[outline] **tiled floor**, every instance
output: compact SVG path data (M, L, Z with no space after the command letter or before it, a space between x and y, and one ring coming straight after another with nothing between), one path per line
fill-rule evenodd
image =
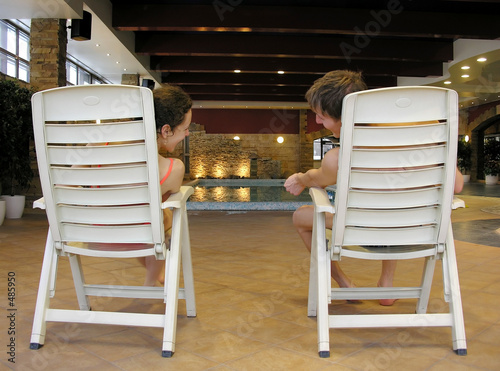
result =
M189 212L198 316L186 319L184 301L179 303L176 353L172 359L161 358L161 329L50 323L47 327L46 345L38 351L29 350L29 338L47 225L43 215L28 214L19 220L6 220L0 228L0 308L1 312L0 353L0 370L208 370L499 370L500 356L498 341L500 337L500 215L484 212L482 208L500 205L500 198L477 196L475 191L462 197L469 207L453 211L454 227L460 238L456 243L468 344L468 356L460 357L452 352L450 330L445 328L383 329L351 329L331 331L331 358L323 359L318 358L316 343L316 319L307 317L308 254L291 226L291 212L255 211L243 213L209 212ZM134 260L104 262L93 259L84 259L89 279L141 283L144 269ZM6 352L9 342L7 315L7 272L14 272L16 278L15 365L9 362ZM401 299L392 307L380 307L377 302L365 301L359 304L336 302L330 307L332 311L354 312L361 311L390 312L397 309L413 312L415 301ZM356 283L373 285L377 282L380 266L378 262L356 262L346 259L341 263ZM61 261L55 300L60 306L76 308L75 297L67 261ZM150 301L112 300L101 298L92 301L93 308L145 308L150 311L160 312L163 306ZM419 281L420 263L399 263L396 284L406 284ZM456 227L488 225L488 231L468 241L467 233L460 234ZM441 298L440 282L436 279L437 287L431 294L430 311L440 311L446 307Z

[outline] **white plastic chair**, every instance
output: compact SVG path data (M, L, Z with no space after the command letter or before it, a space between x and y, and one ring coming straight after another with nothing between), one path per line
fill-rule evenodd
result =
M458 125L458 93L447 89L428 87L397 87L358 92L345 96L343 104L338 179L334 206L330 203L325 190L315 188L309 189L315 206L311 259L308 316L317 316L319 355L326 358L330 356L329 328L396 327L446 326L452 328L453 349L460 355L466 355L466 341L454 243L450 217L452 205L456 164ZM331 288L330 260L340 261L342 257L377 260L426 259L420 287ZM416 314L381 314L329 315L328 305L332 300L393 299L417 298ZM449 313L427 313L427 309L436 259L443 260L444 298L449 304ZM331 238L327 241L325 222L325 213L335 213Z
M187 316L195 318L196 312L186 202L193 191L192 187L185 187L161 204L154 110L152 92L146 88L117 85L88 85L51 89L34 94L32 98L34 133L39 172L44 197L33 205L46 210L49 226L34 317L30 348L38 350L45 342L46 322L69 322L116 325L157 327L164 328L162 355L169 358L174 354L178 299L186 299ZM128 258L152 256L165 260L165 287L90 285L85 283L80 256L89 256L103 258ZM163 299L165 303L165 314L158 314L91 311L89 296L97 296L144 299ZM80 310L52 309L50 299L54 296L58 260L61 255L69 258ZM173 208L173 221L170 245L166 243L163 224L163 208ZM181 258L185 289L179 288Z

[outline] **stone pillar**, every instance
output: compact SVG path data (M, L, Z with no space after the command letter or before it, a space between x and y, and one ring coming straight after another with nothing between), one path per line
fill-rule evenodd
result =
M310 135L307 134L307 110L300 110L299 118L300 144L299 152L300 150L299 169L300 172L305 172L313 167L313 141Z
M57 87L66 86L66 68L67 38L66 19L32 19L30 35L30 82L32 87L38 91Z
M139 74L122 74L121 84L126 85L140 86L139 85Z

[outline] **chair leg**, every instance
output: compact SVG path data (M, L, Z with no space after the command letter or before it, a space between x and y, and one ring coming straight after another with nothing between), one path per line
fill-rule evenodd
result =
M309 282L308 305L308 317L315 317L317 314L317 305L318 285L317 281L318 277L317 270L317 247L313 238L311 250L310 263Z
M76 292L77 297L80 309L86 311L90 310L90 305L88 297L85 292L84 285L85 284L81 262L80 256L71 254L69 257L69 260Z
M50 230L49 228L44 254L37 297L30 343L30 348L35 350L41 348L44 343L46 331L46 313L49 308L50 300L50 293L54 286L55 277L58 257L56 253Z
M426 314L427 310L430 294L435 267L436 261L435 257L426 257L424 265L424 270L422 276L420 288L421 288L420 296L417 303L416 312L418 314Z
M177 320L178 298L179 288L181 253L180 249L181 235L180 237L181 227L181 217L179 209L175 209L173 215L171 244L166 259L166 274L164 286L165 300L165 308L164 331L162 351L162 356L167 358L172 357L175 351L175 339Z
M181 243L181 255L183 272L184 288L187 317L196 317L196 308L194 284L194 280L192 266L191 249L187 214L185 209L182 210Z
M328 301L329 291L331 291L331 287L328 287L328 271L327 266L330 262L327 250L324 245L319 244L317 254L318 257L317 262L317 315L318 337L318 352L320 357L325 358L330 357L329 334L329 324Z
M458 355L466 355L467 351L466 338L461 297L455 249L452 227L450 222L445 252L443 258L443 264L448 266L448 269L443 274L448 276L450 293L449 309L452 316L453 325L452 326L452 334L453 348Z
M317 307L318 352L320 357L325 358L330 357L329 334L329 319L328 308L329 298L331 294L331 287L329 284L329 266L331 261L326 247L325 224L325 215L315 213L315 219L313 225L313 238L311 252L311 263L315 262L315 269L316 276L312 280L316 287L315 300Z

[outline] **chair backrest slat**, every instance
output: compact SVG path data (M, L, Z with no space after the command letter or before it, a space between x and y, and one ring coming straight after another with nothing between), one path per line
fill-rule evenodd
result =
M146 88L116 85L90 85L50 89L33 95L33 111L36 147L41 181L50 228L55 242L74 242L128 244L140 242L153 245L164 244L164 240L158 167L158 158L152 92Z
M443 228L447 228L450 215L455 171L458 125L458 102L456 92L446 89L427 87L400 87L372 90L354 93L345 97L343 104L338 177L335 205L336 209L333 243L339 246L368 244L373 245L428 244L436 245L444 242Z

